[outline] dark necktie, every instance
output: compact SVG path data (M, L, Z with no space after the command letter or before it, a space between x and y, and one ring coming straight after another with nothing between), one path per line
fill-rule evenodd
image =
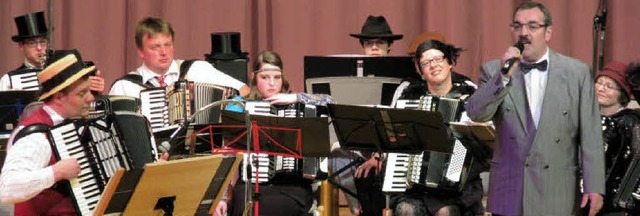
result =
M520 68L524 73L528 73L531 70L535 68L542 72L546 71L547 69L547 60L543 60L543 61L536 63L522 63L520 64Z

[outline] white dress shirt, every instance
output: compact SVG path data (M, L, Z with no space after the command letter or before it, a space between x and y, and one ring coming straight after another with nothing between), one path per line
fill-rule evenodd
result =
M13 136L24 127L20 126L13 133L9 141L9 145L7 148L7 155L0 177L0 198L3 203L13 203L26 201L32 198L55 183L53 169L49 164L52 154L52 150L49 142L44 133L34 133L26 136L20 139L13 145ZM50 115L54 125L61 123L65 119L52 109L46 105L42 108Z
M544 96L547 82L549 63L549 50L547 47L547 51L544 56L535 63L541 62L545 60L548 62L546 71L541 71L535 68L526 73L524 77L525 79L526 90L530 109L536 128L540 119L543 101ZM523 60L521 63L530 63Z
M198 60L193 63L186 75L186 79L192 81L212 84L229 87L239 90L245 84L230 76L216 69L209 62ZM139 98L141 89L142 91L144 88L136 84L126 80L121 80L114 83L109 92L110 95L121 95ZM135 71L130 72L130 74L141 74L143 83L150 83L155 86L159 87L160 86L155 77L160 76L160 75L152 71L144 64ZM174 60L167 71L164 76L164 82L168 85L170 85L177 81L179 77L179 64L183 62L183 60Z

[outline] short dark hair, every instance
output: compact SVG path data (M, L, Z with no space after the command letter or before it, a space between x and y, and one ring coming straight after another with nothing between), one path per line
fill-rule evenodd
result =
M172 40L174 39L174 32L170 24L166 21L160 18L152 17L147 17L139 22L135 30L135 38L136 46L141 49L143 46L142 42L144 37L148 35L151 36L158 34L167 34L171 36Z
M432 49L438 50L443 52L445 58L450 65L455 65L459 56L461 51L464 51L464 49L453 46L454 45L444 43L440 41L434 40L426 40L419 45L414 56L414 61L418 64L420 64L420 59L425 51ZM422 67L418 67L421 73L422 73Z
M547 8L541 3L532 1L526 1L528 2L524 2L517 7L514 12L512 17L515 17L515 15L518 11L523 10L537 8L541 10L544 16L544 25L547 27L552 25L552 18L551 14Z

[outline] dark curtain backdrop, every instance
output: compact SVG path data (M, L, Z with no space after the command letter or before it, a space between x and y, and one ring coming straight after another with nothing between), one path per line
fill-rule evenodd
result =
M141 63L137 55L134 40L134 29L137 22L147 16L161 17L171 22L175 31L175 57L184 59L201 58L211 51L210 33L215 32L241 32L243 51L249 52L252 60L261 50L272 50L280 53L284 61L285 72L297 92L303 90L303 56L308 55L348 54L363 53L359 44L349 33L358 33L367 15L382 15L386 17L394 32L404 34L404 39L393 44L391 55L405 55L407 47L416 36L424 32L439 32L444 34L447 42L466 49L461 56L455 70L472 78L477 81L479 77L479 65L483 62L500 56L513 42L508 26L512 19L513 9L523 0L487 0L483 1L453 0L446 1L428 0L381 1L369 0L333 0L311 1L289 0L137 0L133 1L95 0L90 1L70 0L66 1L53 1L53 21L46 21L54 26L54 49L79 49L84 59L94 61L102 71L108 85L125 73L138 67ZM593 51L592 47L593 20L599 0L572 0L560 1L544 0L553 16L553 34L551 46L554 50L579 59L591 66ZM626 0L609 1L606 29L605 62L613 59L625 62L640 61L640 44L635 41L640 35L640 31L637 27L640 22L640 1ZM16 45L10 38L17 33L13 18L29 12L47 10L48 0L1 0L0 5L0 46L2 53L0 60L0 74L15 68L24 60Z

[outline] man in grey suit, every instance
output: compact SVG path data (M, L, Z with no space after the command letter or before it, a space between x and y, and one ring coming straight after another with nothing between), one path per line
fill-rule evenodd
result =
M467 107L468 115L475 121L484 121L493 120L496 127L497 135L491 166L489 192L488 211L496 215L576 215L580 207L589 206L589 215L594 215L601 209L604 190L604 158L599 118L599 111L594 89L593 78L587 65L575 59L554 52L547 46L552 34L551 14L542 4L535 2L524 2L515 11L511 28L515 40L524 45L522 53L515 47L509 47L501 60L494 60L482 65L481 85L474 95L470 97ZM513 67L501 70L503 63L516 58ZM577 199L581 192L579 184L580 176L584 179L582 200Z

